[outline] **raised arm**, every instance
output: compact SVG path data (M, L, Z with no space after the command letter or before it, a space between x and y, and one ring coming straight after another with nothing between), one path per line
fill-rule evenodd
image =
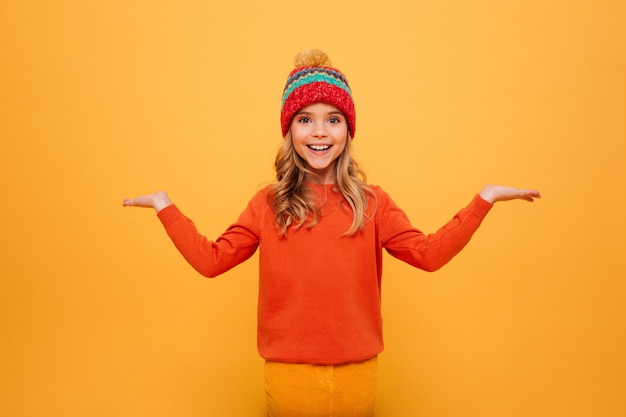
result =
M243 213L249 216L241 215L236 223L232 225L214 241L210 240L199 232L192 221L181 212L173 203L164 190L123 200L123 206L150 208L154 208L159 219L176 247L190 265L201 274L207 277L214 277L227 271L252 256L258 247L259 239L256 229L257 219L250 215L250 208Z
M391 255L421 269L428 271L434 271L440 268L452 259L469 241L495 202L519 199L531 202L542 195L537 191L504 186L487 185L472 201L468 206L462 209L448 222L435 233L425 234L412 226L404 213L389 199L383 199L384 195L379 196L379 212L382 217L379 224L383 225L381 236L383 246Z

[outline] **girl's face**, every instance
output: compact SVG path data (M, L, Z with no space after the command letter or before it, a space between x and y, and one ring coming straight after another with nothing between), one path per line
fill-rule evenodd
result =
M336 182L335 171L336 160L344 151L348 134L348 125L345 117L338 108L332 105L323 103L316 103L303 108L294 117L290 126L291 137L294 148L297 153L304 161L306 167L317 175L306 174L305 180L324 184L328 184Z

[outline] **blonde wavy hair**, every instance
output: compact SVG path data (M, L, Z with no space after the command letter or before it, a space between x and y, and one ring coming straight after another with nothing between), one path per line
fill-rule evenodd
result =
M287 229L291 226L298 228L304 225L308 217L313 215L308 227L313 227L320 222L320 210L305 185L305 175L312 172L306 168L303 160L297 153L293 145L290 132L288 132L284 139L275 159L275 166L277 182L272 186L269 198L275 213L275 221L281 237L286 237ZM375 198L373 191L367 184L365 174L351 156L351 146L352 140L348 134L344 151L337 159L335 170L336 185L354 214L353 222L342 236L351 236L363 229L370 218L366 210L369 197Z

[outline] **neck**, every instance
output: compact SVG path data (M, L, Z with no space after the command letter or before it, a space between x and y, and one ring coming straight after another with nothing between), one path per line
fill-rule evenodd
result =
M319 173L315 172L310 172L305 175L305 181L311 183L323 185L333 184L337 183L335 175L334 170L332 171Z

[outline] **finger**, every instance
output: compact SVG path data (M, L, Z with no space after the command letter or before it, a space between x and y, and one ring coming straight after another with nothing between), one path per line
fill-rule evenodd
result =
M541 198L541 195L539 191L535 190L528 190L526 193L527 197L532 199L537 198Z
M526 193L527 200L531 202L534 202L534 199L539 198L541 198L541 195L539 191L535 190L527 190Z

